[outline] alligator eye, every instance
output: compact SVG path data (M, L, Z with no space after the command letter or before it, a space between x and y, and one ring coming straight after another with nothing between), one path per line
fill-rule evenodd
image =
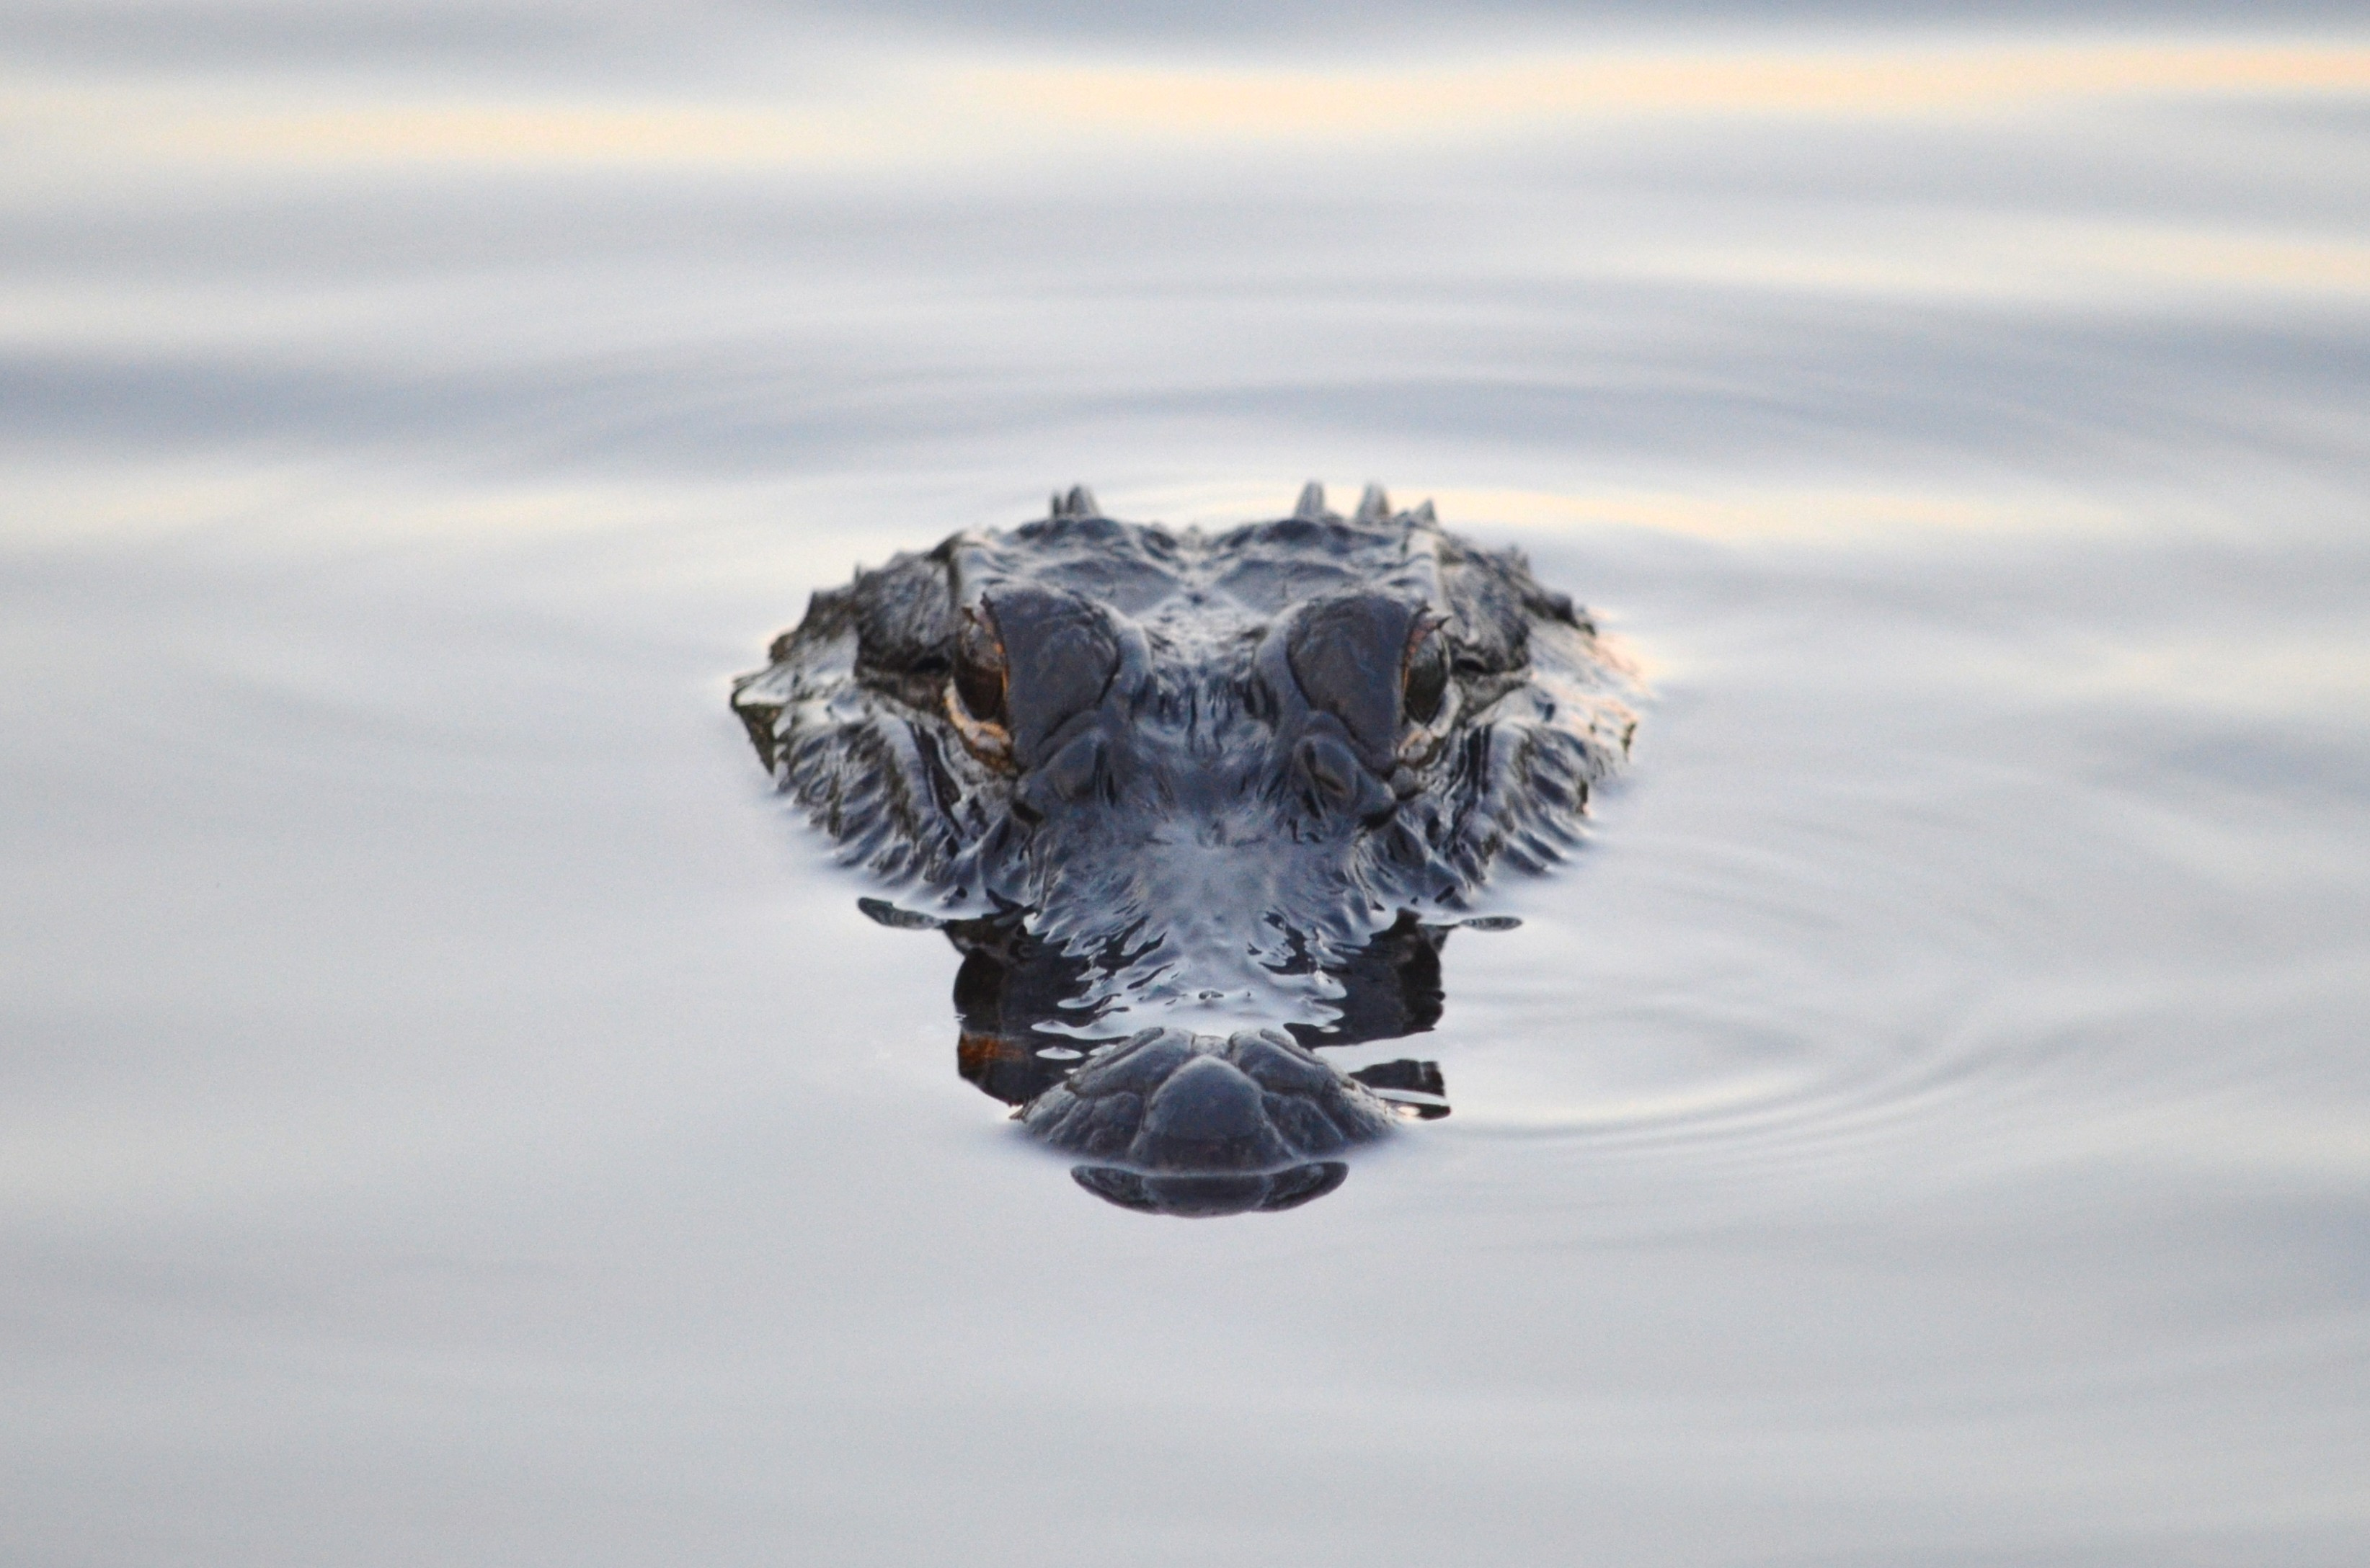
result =
M1004 648L993 624L979 609L966 608L955 640L953 672L944 690L944 709L967 750L999 772L1011 769L1011 741L1007 727L1007 670Z
M1419 624L1416 642L1408 652L1402 687L1403 693L1402 711L1407 721L1415 725L1431 725L1439 715L1447 688L1449 663L1445 641L1436 627Z
M1428 629L1416 610L1397 599L1378 594L1353 594L1316 603L1297 616L1285 648L1293 675L1312 707L1338 717L1369 766L1386 773L1392 766L1404 722L1437 713L1446 681L1423 674L1430 655L1420 645L1439 641L1421 635Z
M956 695L971 717L984 724L1004 725L1007 718L1006 659L1003 645L981 611L967 608L956 641L953 681Z
M949 716L973 753L1000 765L1035 768L1056 749L1056 735L1074 718L1100 702L1121 662L1119 643L1104 612L1072 595L1032 588L999 590L966 614L955 644L955 665L947 704Z

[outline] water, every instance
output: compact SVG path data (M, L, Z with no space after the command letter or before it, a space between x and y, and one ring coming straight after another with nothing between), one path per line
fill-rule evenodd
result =
M2102 12L1965 31L1569 24L1507 10L1444 35L1417 16L1110 28L1053 9L992 36L924 7L858 31L790 15L132 8L11 9L0 224L5 965L0 1228L6 1557L24 1564L1211 1561L1837 1564L2351 1564L2367 1551L2370 663L2363 655L2370 428L2370 41L2293 7L2244 36ZM1499 890L1520 929L1450 939L1436 1057L1456 1104L1293 1213L1186 1223L1096 1203L955 1072L947 944L880 926L765 785L722 700L812 588L957 527L1017 522L1081 479L1119 516L1219 522L1281 511L1309 475L1435 498L1449 526L1529 554L1629 642L1654 686L1635 765L1573 866Z

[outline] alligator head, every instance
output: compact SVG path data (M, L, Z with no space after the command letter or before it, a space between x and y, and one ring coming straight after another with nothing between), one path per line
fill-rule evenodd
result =
M765 765L853 860L904 893L875 912L893 923L944 926L968 959L996 953L995 1049L983 1051L965 1007L965 1072L1018 1104L1031 1131L1103 1162L1079 1179L1114 1202L1181 1213L1287 1206L1339 1185L1331 1152L1389 1127L1394 1113L1372 1083L1333 1070L1310 1047L1414 1032L1436 1017L1438 944L1499 859L1542 868L1571 843L1591 787L1627 755L1628 677L1569 599L1541 588L1518 555L1477 549L1439 529L1430 505L1395 513L1377 487L1345 519L1310 485L1293 517L1212 534L1108 520L1083 488L1055 498L1047 518L1005 532L961 533L815 596L802 623L773 644L770 667L737 681L731 699ZM1409 1001L1404 971L1418 948L1432 968L1430 1015ZM1393 1090L1438 1086L1408 1062L1381 1070ZM1031 1067L1000 1079L973 1066L1018 1055Z

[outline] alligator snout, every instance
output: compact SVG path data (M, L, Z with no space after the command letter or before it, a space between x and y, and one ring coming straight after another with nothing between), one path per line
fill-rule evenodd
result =
M1172 1027L1149 1029L1102 1051L1068 1078L1028 1104L1021 1119L1045 1142L1099 1162L1073 1170L1082 1185L1123 1207L1193 1217L1294 1207L1338 1187L1347 1167L1320 1158L1389 1131L1398 1116L1373 1090L1338 1072L1279 1030L1241 1031L1226 1039Z
M1241 1031L1225 1039L1171 1027L1148 1029L1102 1052L1028 1104L1022 1117L1031 1131L1057 1148L1147 1173L1240 1174L1271 1173L1299 1166L1387 1131L1397 1119L1391 1106L1364 1085L1343 1076L1279 1030Z

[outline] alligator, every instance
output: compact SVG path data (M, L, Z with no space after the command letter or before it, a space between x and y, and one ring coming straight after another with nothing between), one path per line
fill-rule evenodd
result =
M735 681L731 703L778 787L892 896L861 902L883 924L941 930L964 956L956 986L959 1069L1048 1144L1079 1157L1079 1185L1122 1207L1187 1216L1294 1207L1340 1185L1345 1148L1447 1107L1438 1067L1409 1059L1343 1073L1317 1050L1423 1032L1440 1016L1440 950L1454 928L1511 923L1470 911L1497 864L1545 870L1575 845L1593 788L1624 763L1634 730L1635 674L1570 598L1539 585L1518 552L1482 549L1442 529L1431 502L1399 510L1373 485L1346 517L1311 483L1290 516L1213 532L1110 519L1084 486L1055 494L1043 519L1005 531L963 532L814 595L801 622L771 644L768 667Z

